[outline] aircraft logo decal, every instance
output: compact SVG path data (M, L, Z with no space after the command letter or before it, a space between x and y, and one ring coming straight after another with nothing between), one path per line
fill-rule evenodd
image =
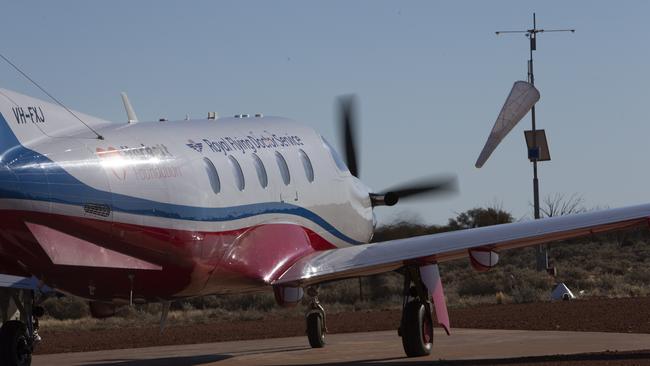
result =
M164 144L148 145L140 144L140 146L132 147L122 145L118 148L110 146L105 148L96 147L96 153L105 168L112 171L113 175L120 180L125 180L127 176L127 168L130 168L133 172L135 179L142 180L146 180L170 178L182 176L181 168L173 164L173 156Z
M120 180L126 180L126 168L123 166L120 167L121 164L112 164L109 162L117 162L121 157L120 150L110 146L105 149L98 147L96 149L96 153L99 158L103 161L107 162L106 166L111 170L114 176Z
M202 152L203 148L203 144L199 142L200 143L195 143L194 141L190 139L186 145L187 146L200 153Z
M301 136L285 134L285 136L267 133L267 135L256 136L252 134L244 137L229 136L212 139L202 138L203 143L189 139L186 145L196 151L201 153L204 145L213 152L222 153L226 155L236 151L240 152L244 154L248 151L256 153L261 149L272 149L297 146L304 146Z

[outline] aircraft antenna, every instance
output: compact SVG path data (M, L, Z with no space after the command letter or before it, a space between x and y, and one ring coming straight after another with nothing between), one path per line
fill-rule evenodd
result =
M533 183L534 205L534 215L535 219L540 219L539 188L537 164L540 160L540 147L537 142L537 135L535 113L535 108L534 104L531 110L532 134L532 142L530 145L528 154L529 159L533 164ZM576 29L538 29L536 25L536 16L533 12L533 29L519 30L496 31L495 35L508 34L524 34L530 40L530 47L528 65L528 82L534 85L533 58L533 53L536 49L536 38L539 33L560 32L569 32L574 33ZM548 270L548 252L545 246L541 245L537 247L537 271Z
M73 116L97 136L97 139L104 140L103 136L101 135L94 129L86 123L78 116L61 102L48 92L29 76L24 72L21 69L2 54L0 52L0 57L17 71L24 77L49 97L60 106Z

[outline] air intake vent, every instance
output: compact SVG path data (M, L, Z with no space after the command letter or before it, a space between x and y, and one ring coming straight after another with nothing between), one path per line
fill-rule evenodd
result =
M106 217L110 216L111 210L110 206L106 204L88 203L84 205L84 211L89 214L102 217Z

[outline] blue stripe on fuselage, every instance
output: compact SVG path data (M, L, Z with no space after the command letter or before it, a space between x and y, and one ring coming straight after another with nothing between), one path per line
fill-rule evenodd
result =
M345 235L315 213L302 207L280 202L268 202L221 208L188 206L161 202L98 190L83 183L45 156L22 146L0 112L0 174L0 198L25 199L58 203L81 206L90 202L110 204L113 211L139 215L185 220L208 222L220 222L241 219L264 214L282 214L300 216L315 223L338 238L352 244L362 244Z

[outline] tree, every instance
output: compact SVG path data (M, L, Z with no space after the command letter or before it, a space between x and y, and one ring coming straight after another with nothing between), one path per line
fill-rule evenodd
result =
M454 218L450 218L449 221L448 226L450 230L458 230L472 228L495 225L499 224L510 223L514 221L512 215L508 212L502 209L500 205L493 205L490 207L483 208L479 207L468 210L459 214Z
M555 194L546 196L543 200L540 210L544 217L554 217L586 212L585 201L582 195L574 193L568 196L562 193L555 193Z
M388 225L382 226L376 229L373 238L373 242L379 242L406 238L437 233L445 230L444 228L436 225L427 225L417 222L399 221Z

